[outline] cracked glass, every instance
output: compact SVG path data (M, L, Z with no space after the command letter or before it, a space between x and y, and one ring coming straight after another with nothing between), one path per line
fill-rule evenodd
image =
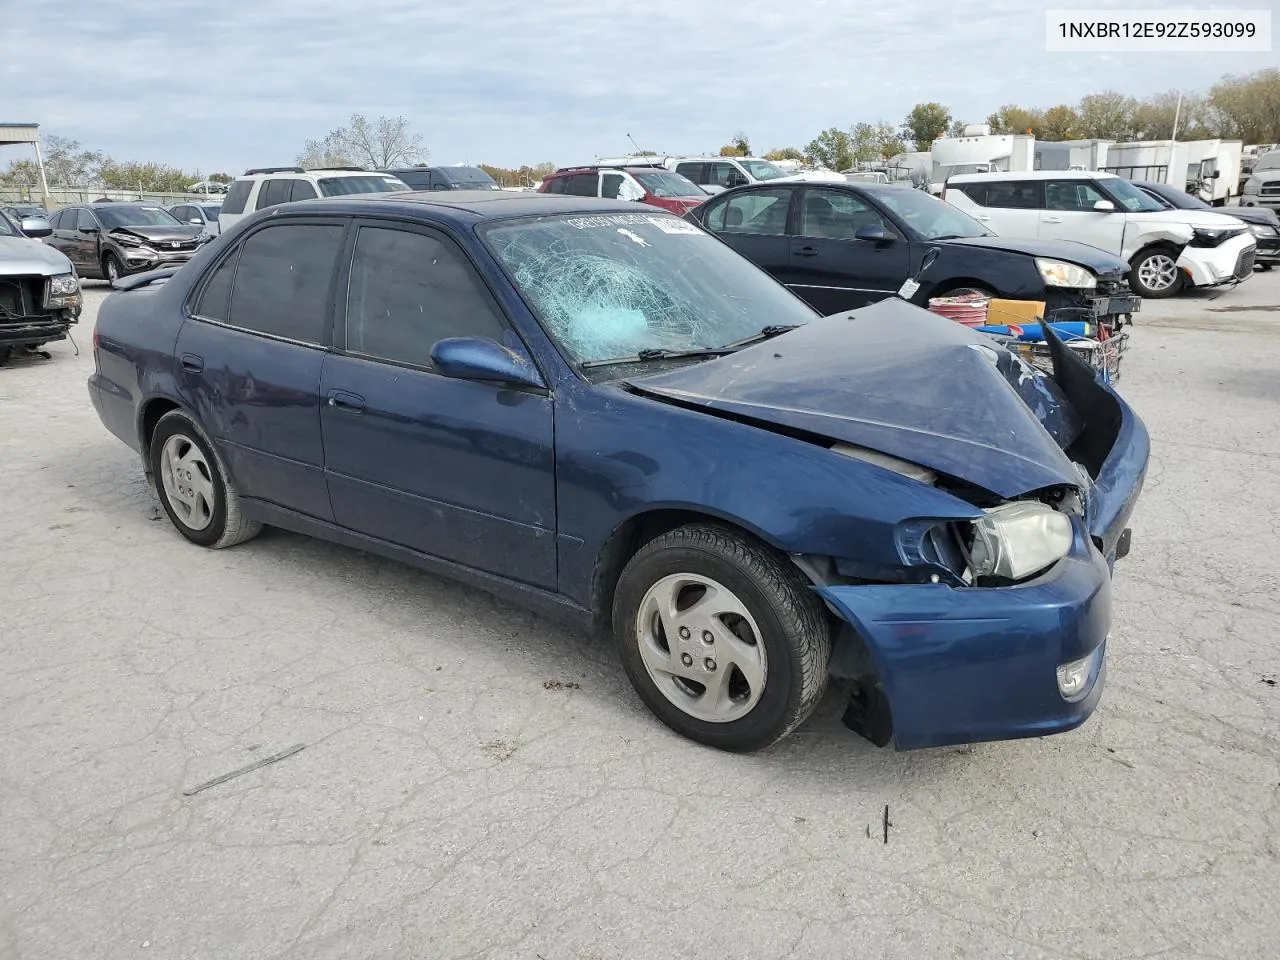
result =
M766 273L697 227L672 215L612 214L607 215L542 217L497 224L484 231L485 239L547 331L577 363L632 356L642 351L686 351L721 347L755 335L768 326L805 324L817 314Z

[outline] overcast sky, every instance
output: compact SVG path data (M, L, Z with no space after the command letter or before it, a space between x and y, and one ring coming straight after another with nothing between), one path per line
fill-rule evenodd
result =
M756 151L805 143L823 127L884 119L898 123L915 102L939 99L960 119L977 123L1002 103L1049 106L1110 87L1139 96L1173 88L1204 90L1227 72L1248 72L1280 62L1276 53L1079 55L1045 53L1045 10L1101 4L1015 0L427 0L363 0L340 3L294 0L112 0L103 3L0 0L6 55L0 59L0 121L38 121L44 135L63 134L119 159L156 160L191 170L241 172L246 166L292 163L303 142L345 122L352 113L404 115L425 138L435 163L485 162L508 166L548 160L563 164L628 150L628 132L644 147L672 153L715 150L737 130L746 130ZM1275 0L1183 5L1192 8L1276 8ZM25 148L7 148L0 163L25 154ZM1129 0L1127 8L1154 6Z

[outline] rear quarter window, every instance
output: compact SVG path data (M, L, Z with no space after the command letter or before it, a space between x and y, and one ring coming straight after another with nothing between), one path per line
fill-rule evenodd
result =
M253 184L252 180L238 180L231 185L222 204L222 213L233 214L239 214L243 212Z

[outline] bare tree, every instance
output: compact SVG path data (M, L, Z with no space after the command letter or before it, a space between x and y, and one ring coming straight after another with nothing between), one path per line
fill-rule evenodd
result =
M334 129L319 140L307 140L297 159L298 165L311 168L358 165L374 169L383 169L422 162L430 155L421 135L412 132L407 118L380 116L371 122L363 114L353 114L347 126Z

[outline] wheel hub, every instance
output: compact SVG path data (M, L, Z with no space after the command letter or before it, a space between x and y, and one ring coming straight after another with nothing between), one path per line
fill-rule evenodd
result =
M160 456L160 476L162 489L175 515L184 526L193 531L204 530L212 521L216 497L210 469L201 451L190 438L176 433L166 441Z
M655 582L643 596L637 616L636 634L640 655L651 678L665 697L685 713L703 721L721 723L740 719L754 708L762 695L767 675L767 657L758 626L743 602L724 585L697 574L675 574Z

